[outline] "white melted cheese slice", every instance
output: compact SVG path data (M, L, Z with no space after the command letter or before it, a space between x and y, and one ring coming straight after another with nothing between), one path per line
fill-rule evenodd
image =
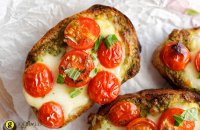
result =
M106 120L104 120L103 122L102 120L101 128L97 129L100 130L126 130L126 127L120 127L113 125L110 121ZM193 108L197 108L197 109L199 108L197 104L193 103L183 103L185 104L181 103L175 103L177 104L173 104L168 108L183 108L181 109L185 110ZM147 118L155 122L156 123L158 123L159 117L160 119L161 114L154 116L153 116L149 114L148 116L147 114ZM200 130L200 115L199 113L199 117L198 121L195 121L195 129L193 130Z
M200 52L200 31L197 31L193 32L193 33L190 39L191 39L191 52L190 52L192 60L191 58L191 60L186 67L184 71L185 71L184 74L184 78L189 81L190 81L192 87L195 88L200 89L200 79L198 78L199 76L199 74L196 69L194 59L195 61L195 57L198 52L199 50Z
M87 94L87 86L83 87L82 86L83 90L81 90L81 95L80 93L77 97L71 98L69 94L72 90L72 88L64 84L58 84L56 81L58 74L58 67L60 63L61 57L62 56L61 54L57 56L53 56L49 54L47 54L43 57L41 62L45 64L49 67L53 74L54 79L53 88L48 94L41 98L35 98L30 95L24 90L23 91L28 104L38 109L46 102L50 101L54 101L58 103L62 106L64 112L65 118L65 119L69 119L70 115L76 114L77 110L82 109L80 108L90 102L90 100Z
M100 34L104 35L102 36L105 37L110 34L115 34L115 29L113 25L110 21L107 20L102 18L103 19L97 19L96 21L100 27L101 31Z
M109 35L110 34L115 34L120 42L121 41L122 41L120 36L118 32L116 30L118 29L115 29L116 25L113 25L113 23L105 18L99 18L95 20L98 24L99 25L101 30L100 34L104 36L102 37L105 37Z

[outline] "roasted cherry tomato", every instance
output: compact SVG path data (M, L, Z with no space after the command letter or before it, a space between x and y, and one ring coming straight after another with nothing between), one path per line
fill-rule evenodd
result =
M109 68L114 68L116 67L121 63L122 59L122 46L120 42L119 41L115 43L113 43L115 44L108 49L106 47L104 43L102 42L100 45L98 52L98 58L100 62L104 67Z
M125 126L131 121L139 117L140 116L140 112L136 105L135 104L130 102L125 102L125 101L123 102L119 102L114 105L110 110L108 116L109 119L114 125L119 126Z
M171 108L167 110L161 115L160 119L159 117L158 126L159 130L173 129L174 130L194 130L195 125L194 121L183 121L183 124L179 126L176 126L174 125L175 121L173 117L175 115L181 115L184 111L183 109L179 108Z
M61 62L59 66L59 72L62 76L63 74L65 84L66 84L72 87L80 87L88 83L91 78L89 76L91 70L94 69L94 64L92 59L90 55L83 51L76 50L72 50L72 51L67 52L63 57ZM65 73L65 69L66 70L71 68L75 68L75 69L80 72L80 76L75 80L70 77Z
M71 47L75 49L87 49L91 48L94 44L95 42L98 38L100 34L100 28L96 21L93 20L89 18L83 18L83 17L72 21L68 24L64 32L64 35L66 43Z
M184 69L187 64L190 60L191 57L190 54L189 50L181 43L180 42L176 43L178 42L173 42L166 44L161 53L161 57L166 66L173 70L178 71L180 71Z
M105 71L100 71L102 72L98 72L96 76L89 82L88 91L89 97L94 101L99 104L105 104L109 103L115 99L118 96L120 88L120 84L117 77L113 74L109 72Z
M127 125L126 130L157 130L157 127L155 123L149 119L145 118L138 118L134 120Z
M42 97L44 96L51 91L53 82L53 77L52 73L48 67L44 64L40 63L35 63L27 68L24 73L23 77L24 87L27 93L34 97Z
M45 126L51 128L58 128L62 126L63 124L64 126L64 115L62 107L60 106L61 105L55 102L51 101L50 102L44 103L40 108L38 111L38 115L37 116L40 123Z
M198 72L200 72L200 51L196 54L195 59L195 65Z

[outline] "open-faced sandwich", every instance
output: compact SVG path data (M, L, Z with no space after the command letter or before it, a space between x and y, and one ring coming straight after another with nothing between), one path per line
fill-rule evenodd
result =
M167 40L156 49L153 55L152 62L153 64L163 77L165 77L169 82L174 84L175 88L176 87L184 88L194 90L200 92L200 27L195 27L197 28L177 30L178 29L176 29L172 31Z
M182 90L164 89L151 89L149 90L144 90L137 93L123 95L118 97L116 100L108 104L101 106L97 114L90 114L89 119L90 126L89 130L200 130L200 96L196 93Z
M135 75L139 71L140 63L139 51L137 38L135 30L129 19L119 11L111 7L100 5L95 5L86 10L63 20L50 30L36 43L27 56L25 69L23 77L23 93L28 103L34 110L40 123L49 128L59 128L73 120L92 106L94 102L101 104L106 104L111 102L118 96L120 89L120 85L127 80Z

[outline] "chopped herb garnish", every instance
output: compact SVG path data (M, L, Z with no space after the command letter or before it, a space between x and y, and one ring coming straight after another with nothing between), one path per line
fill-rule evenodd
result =
M184 119L183 119L181 115L174 115L173 117L175 121L174 124L176 126L180 126L182 123Z
M181 114L184 118L184 120L189 121L194 121L198 120L198 110L196 108L192 108L190 109L189 109L185 111Z
M77 96L81 93L81 89L77 88L73 89L70 93L70 97L73 98Z
M80 76L81 72L77 69L72 67L72 68L67 69L64 71L67 76L74 80L75 80Z
M184 13L187 15L191 15L190 16L199 14L199 12L193 9L186 9Z
M93 77L97 74L98 70L99 69L95 68L90 72L89 77L93 78L91 77Z
M60 74L59 74L57 79L57 83L62 84L64 83L64 77Z
M96 60L96 58L92 53L91 55L92 59L95 60Z
M194 121L198 120L198 110L196 108L192 108L190 109L189 109L185 111L180 115L174 115L173 117L175 121L175 125L174 123L175 126L180 126L184 120L189 121Z
M101 34L97 40L96 41L93 49L96 53L98 49L101 42L103 38L103 36Z
M118 41L118 40L115 34L111 34L113 35L109 35L104 39L104 43L108 50L112 45L113 47L114 43Z

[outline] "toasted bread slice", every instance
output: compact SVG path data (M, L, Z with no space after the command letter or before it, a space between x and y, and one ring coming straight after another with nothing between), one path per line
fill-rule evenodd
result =
M140 110L141 117L145 117L155 122L156 123L158 123L158 120L162 113L169 108L173 108L176 107L184 109L189 109L194 107L198 109L198 113L199 113L198 117L200 117L200 97L197 93L182 90L164 89L148 89L150 90L145 90L135 93L123 95L120 95L116 100L109 104L101 106L98 111L97 114L91 114L88 119L89 119L89 123L90 125L89 130L126 130L126 127L120 127L113 125L110 120L109 122L108 114L113 105L114 105L119 102L124 101L131 102L135 104ZM200 118L199 119L199 120L195 122L195 130L198 130L200 127L198 124L200 123Z
M99 25L101 29L101 32L104 36L107 33L114 31L118 38L122 42L124 49L124 54L125 56L122 63L119 68L118 78L120 79L120 83L122 83L136 75L139 70L140 66L140 60L138 42L135 30L132 24L128 18L123 14L119 11L112 7L100 5L94 5L88 9L65 19L60 22L54 27L47 32L34 46L29 53L26 60L26 68L33 64L37 62L41 62L46 64L51 70L53 72L54 78L58 77L58 67L61 58L65 52L70 49L64 41L64 31L67 25L73 20L82 17L87 17L95 20ZM41 98L34 98L27 94L24 89L24 94L27 101L32 107L37 115L38 108L40 108L43 103L52 100L59 102L63 106L65 118L65 124L66 124L73 120L87 110L93 105L93 101L91 101L87 93L87 87L84 87L81 94L75 98L70 99L69 94L72 88L65 86L64 88L59 85L53 87L52 92L48 93L45 97ZM56 78L53 83L56 84ZM55 90L54 88L59 88L59 90ZM88 54L91 51L87 51ZM68 95L68 97L64 96Z
M196 92L200 92L200 87L199 72L196 70L195 65L195 57L198 52L200 49L200 27L195 27L197 28L187 29L181 29L183 30L174 29L166 41L159 46L155 51L152 58L152 62L155 67L164 78L165 78L175 87L183 88L198 91ZM190 52L191 58L189 62L184 69L184 70L179 71L175 71L166 66L160 56L164 46L171 42L180 42L185 45Z

